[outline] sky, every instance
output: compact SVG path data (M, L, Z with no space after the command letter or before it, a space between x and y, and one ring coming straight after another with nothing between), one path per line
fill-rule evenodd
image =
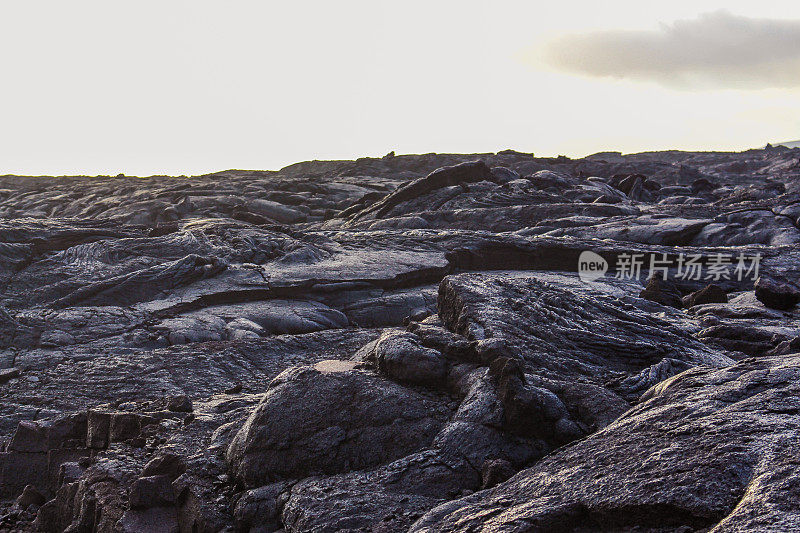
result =
M800 2L792 1L524 1L391 1L99 0L0 0L0 174L62 174L193 175L227 169L277 169L297 161L426 152L492 152L510 148L543 156L564 155L578 157L605 150L628 152L663 149L736 150L800 138Z

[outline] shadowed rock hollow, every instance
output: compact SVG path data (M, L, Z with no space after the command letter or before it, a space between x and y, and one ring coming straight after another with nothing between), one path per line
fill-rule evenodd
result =
M800 149L770 148L739 153L705 152L602 153L576 160L505 151L495 154L428 154L299 163L275 172L229 171L197 177L0 177L0 531L138 532L529 531L707 532L800 529L798 461L800 342ZM608 265L606 274L591 282L579 275L579 256L590 250ZM738 273L736 257L759 258L756 269ZM689 256L701 274L685 276Z

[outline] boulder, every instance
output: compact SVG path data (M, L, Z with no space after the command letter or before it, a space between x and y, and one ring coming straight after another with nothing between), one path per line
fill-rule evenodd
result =
M21 509L26 509L32 505L38 507L42 505L47 501L44 495L32 485L26 485L22 493L17 497L16 502L17 506Z
M188 396L184 395L178 395L178 396L167 397L167 409L172 412L191 413L193 410L193 405L192 401Z
M683 305L681 292L674 283L655 276L650 278L645 288L640 292L639 297L665 305L672 307L681 308Z
M142 477L159 476L164 475L173 481L186 471L186 467L184 459L179 455L170 452L166 452L156 456L145 465L142 471Z
M329 474L374 466L409 454L430 444L450 413L441 399L425 396L379 377L367 371L356 369L354 363L343 361L330 361L289 369L273 380L263 399L235 436L227 452L227 461L234 475L249 488L284 479L303 477L316 473Z
M168 475L157 475L141 477L134 481L129 491L129 500L131 508L136 509L144 509L153 507L170 506L175 502L175 497L172 485L172 481Z
M406 184L391 194L362 211L353 215L354 220L368 215L373 218L382 218L401 203L426 195L438 189L461 184L472 183L494 179L490 168L482 161L474 161L441 168L424 177Z
M777 279L773 277L762 275L755 281L755 292L757 299L763 303L767 307L780 310L787 310L796 306L800 301L800 289L795 284L785 280Z
M728 303L728 297L726 291L717 285L710 284L703 288L687 295L682 298L682 303L685 308L689 308L698 305L717 303Z
M446 364L444 356L436 350L422 346L416 336L410 333L389 331L383 334L374 344L374 349L365 355L366 360L374 361L379 372L391 379L401 382L409 383L435 385L439 384L444 380L446 373Z
M697 341L683 322L682 314L652 315L653 306L644 300L631 298L637 284L633 281L627 286L628 298L620 298L616 282L606 284L599 280L590 284L583 283L575 277L556 274L508 273L473 273L448 276L440 283L438 305L440 318L449 329L471 340L500 339L532 369L544 376L574 381L579 374L587 381L597 383L600 376L615 377L618 371L636 373L666 357L716 366L730 364L730 359Z

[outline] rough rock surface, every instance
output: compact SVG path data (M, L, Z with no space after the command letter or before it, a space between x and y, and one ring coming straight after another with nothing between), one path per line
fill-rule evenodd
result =
M798 530L797 447L800 370L800 149L772 147L738 153L706 152L599 153L582 159L544 158L509 150L493 154L428 154L299 163L274 172L233 170L195 177L0 177L0 531L94 532L577 531L652 532ZM590 252L600 275L587 279L583 252Z
M696 368L652 387L636 406L606 428L581 441L568 446L493 489L441 505L419 520L411 531L551 531L556 530L715 531L792 531L800 527L797 443L800 376L800 355L773 358L748 359L725 369Z
M356 369L354 363L334 360L321 362L311 367L293 367L274 379L261 402L236 435L229 448L227 458L233 472L246 486L257 487L282 479L307 476L316 473L330 474L362 469L405 456L429 444L450 414L444 402L421 396L390 381L384 381L372 373Z

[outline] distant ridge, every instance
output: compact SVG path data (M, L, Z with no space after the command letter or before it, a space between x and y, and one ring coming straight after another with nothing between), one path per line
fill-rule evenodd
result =
M771 143L775 146L784 146L789 148L793 148L800 147L800 140L796 140L798 141L791 141L775 143Z

